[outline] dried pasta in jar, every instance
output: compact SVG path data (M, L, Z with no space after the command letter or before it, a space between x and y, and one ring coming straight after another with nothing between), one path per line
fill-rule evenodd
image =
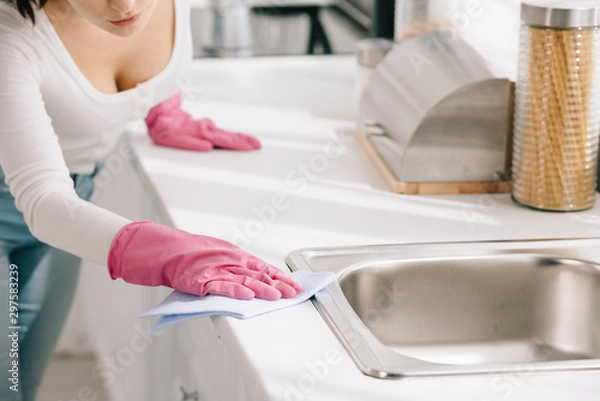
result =
M520 36L519 71L516 88L515 117L512 163L513 199L521 204L542 210L571 211L588 209L594 205L598 156L598 141L600 130L600 70L597 65L600 54L600 4L596 1L528 1L521 4L522 26Z

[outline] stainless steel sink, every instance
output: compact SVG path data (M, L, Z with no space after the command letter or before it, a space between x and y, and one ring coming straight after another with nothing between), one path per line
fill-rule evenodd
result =
M292 270L333 271L338 274L338 280L316 295L313 302L363 373L380 378L527 371L589 370L600 369L600 239L483 242L392 245L337 248L303 249L291 253L286 260Z

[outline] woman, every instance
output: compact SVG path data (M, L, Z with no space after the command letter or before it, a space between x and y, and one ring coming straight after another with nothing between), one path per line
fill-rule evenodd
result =
M188 8L178 0L38 0L0 0L0 201L0 324L8 333L0 335L0 370L8 376L0 389L0 400L33 400L68 310L76 280L76 270L53 262L60 250L108 267L110 276L135 284L151 286L164 285L180 291L201 295L216 294L243 299L258 297L271 300L295 296L302 289L278 269L223 240L192 234L146 221L134 222L88 203L94 175L130 120L146 117L149 134L157 144L185 149L210 150L213 146L242 150L257 149L261 145L253 138L220 130L208 120L195 120L181 110L176 85L191 54Z

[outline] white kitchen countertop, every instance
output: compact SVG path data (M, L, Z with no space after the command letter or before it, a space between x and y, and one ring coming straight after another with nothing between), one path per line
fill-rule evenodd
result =
M354 58L350 56L303 56L291 57L235 59L204 59L196 61L185 95L184 107L198 117L207 116L223 127L253 134L262 140L263 150L248 153L219 150L207 153L180 151L154 146L142 132L132 136L139 162L157 193L172 225L188 231L216 236L237 243L258 256L285 269L284 257L291 251L305 247L414 242L584 237L600 236L600 202L590 211L563 214L534 211L518 206L506 195L408 196L392 194L354 138ZM235 359L237 370L253 400L447 400L478 401L513 400L518 401L598 400L600 392L600 373L529 374L520 367L500 375L384 380L368 377L360 373L312 304L308 303L248 320L220 317L211 319L217 332ZM285 196L285 209L270 213L273 195ZM181 323L192 334L197 321ZM341 147L340 157L332 151Z

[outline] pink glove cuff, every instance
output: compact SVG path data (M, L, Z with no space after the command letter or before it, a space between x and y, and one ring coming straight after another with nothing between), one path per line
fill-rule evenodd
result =
M178 92L166 100L153 107L149 110L148 114L145 119L148 127L153 127L157 119L162 115L177 113L178 114L187 114L191 119L191 115L190 115L181 109L181 96L180 92Z
M123 267L123 263L127 261L123 256L124 255L130 253L128 249L136 237L136 233L142 226L155 224L150 221L136 221L124 226L113 239L108 257L107 265L110 277L114 280L118 278L124 278L122 273ZM161 277L150 277L150 274L147 278L152 279L146 285L154 286L161 285L168 285ZM153 270L149 268L147 270L149 274ZM146 244L150 246L158 246L156 245ZM137 253L139 251L133 251ZM135 257L137 255L131 255Z

